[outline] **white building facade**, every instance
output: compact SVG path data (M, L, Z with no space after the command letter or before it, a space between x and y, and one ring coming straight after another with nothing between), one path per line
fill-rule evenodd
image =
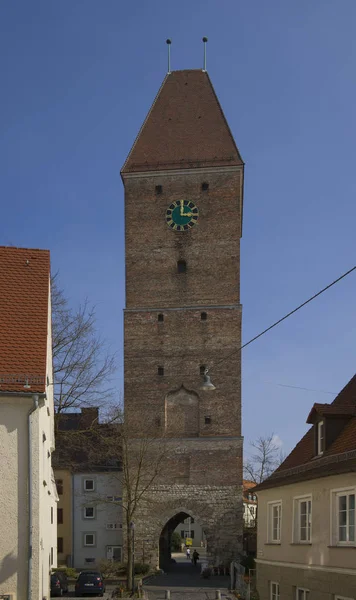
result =
M117 471L104 471L95 472L91 471L86 473L74 473L73 478L73 566L78 569L96 567L100 566L100 561L108 559L121 562L123 556L122 551L123 542L122 495L121 472Z

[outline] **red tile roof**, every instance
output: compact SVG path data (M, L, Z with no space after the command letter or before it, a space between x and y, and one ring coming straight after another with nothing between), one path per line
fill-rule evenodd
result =
M50 251L44 250L9 247L0 247L0 392L45 392L48 315L48 305L50 266ZM31 388L25 389L26 379Z
M331 404L314 404L313 408L308 417L308 423L316 412L328 419L335 417L339 418L343 416L349 418L336 438L320 457L315 456L315 430L312 426L270 478L258 486L258 490L288 483L291 478L295 479L298 468L300 475L304 473L303 468L308 470L308 478L313 478L321 474L328 475L327 463L330 458L338 454L351 453L345 457L345 460L353 461L356 448L356 376L355 374L337 396ZM338 462L333 462L333 468L345 469L345 465L338 467Z
M243 165L242 160L231 133L212 85L207 73L200 70L181 70L167 74L123 167L122 173L197 167Z

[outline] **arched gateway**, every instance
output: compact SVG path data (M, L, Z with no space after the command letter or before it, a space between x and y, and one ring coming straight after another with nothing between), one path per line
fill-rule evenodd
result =
M241 307L239 297L239 250L242 216L243 163L226 122L207 73L198 69L168 73L122 170L125 194L126 266L126 299L124 341L125 420L132 428L132 446L147 438L152 440L149 452L154 448L155 459L150 462L159 466L138 504L135 516L135 558L157 565L169 562L169 538L176 524L186 515L191 515L202 524L206 536L209 556L213 562L220 563L237 559L242 545L242 452L240 387ZM207 366L214 384L209 391L201 389ZM162 460L155 463L159 451L163 453Z

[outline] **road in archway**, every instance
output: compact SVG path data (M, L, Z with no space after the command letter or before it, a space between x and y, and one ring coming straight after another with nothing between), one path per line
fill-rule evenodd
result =
M223 600L227 600L231 598L231 594L228 592L229 576L212 576L208 579L202 578L200 572L200 563L195 568L189 559L186 558L185 554L171 554L175 561L172 565L168 573L154 577L144 588L148 594L149 600L163 600L165 597L165 590L171 590L171 600L215 600L215 590L221 590L221 596ZM199 548L198 551L202 559L204 559L204 549Z

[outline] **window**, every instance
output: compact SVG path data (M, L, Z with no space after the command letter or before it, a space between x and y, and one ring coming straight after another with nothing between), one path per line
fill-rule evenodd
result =
M205 416L205 424L209 424L210 426L211 422L211 416Z
M184 260L178 260L177 263L177 267L178 273L186 273L187 268L186 261Z
M252 495L250 492L248 495L248 500L251 501L252 501Z
M94 491L94 480L92 479L84 479L84 490L87 491Z
M339 544L351 545L355 545L355 491L351 492L342 492L337 495L337 539Z
M205 312L201 312L201 319L202 321L206 321L207 319L207 313Z
M309 590L302 588L296 588L296 600L308 600L309 596Z
M158 366L157 370L157 374L160 376L164 376L164 367L162 366Z
M268 503L268 543L280 543L281 539L281 523L282 509L282 505L281 500L277 502L272 502Z
M190 532L190 536L188 536L192 539L194 539L194 530L191 530Z
M206 367L205 365L200 365L200 374L202 377L205 373Z
M95 534L93 533L85 533L84 536L84 546L94 546L95 544Z
M122 501L122 497L117 496L113 496L111 495L106 497L106 500L112 502L120 502Z
M63 480L61 479L57 479L56 482L57 491L58 495L63 495Z
M194 518L190 517L190 523L193 524L194 524Z
M334 600L354 600L354 599L338 595L335 595L334 598Z
M203 182L201 186L202 191L207 191L209 188L209 183L205 182Z
M270 600L279 600L279 583L277 582L272 582L271 580L270 585Z
M63 539L62 537L58 537L57 540L57 552L59 553L63 553Z
M185 535L184 536L185 532L184 530L181 530L181 538L184 539Z
M257 501L257 495L255 494L253 494L253 500L256 501Z
M57 508L57 523L59 524L63 524L63 508Z
M155 191L157 195L163 194L162 193L163 189L162 186L163 185L156 185L155 187Z
M311 543L311 534L312 512L312 502L311 497L305 497L301 498L296 498L294 501L294 543Z
M84 507L84 518L87 519L94 519L95 517L95 511L94 507L88 506L89 507Z
M87 564L93 563L95 562L95 558L93 557L88 557L84 559Z
M320 455L323 453L324 449L324 423L323 421L319 421L317 425L317 454Z
M160 313L158 315L158 322L163 322L164 320L164 315Z

